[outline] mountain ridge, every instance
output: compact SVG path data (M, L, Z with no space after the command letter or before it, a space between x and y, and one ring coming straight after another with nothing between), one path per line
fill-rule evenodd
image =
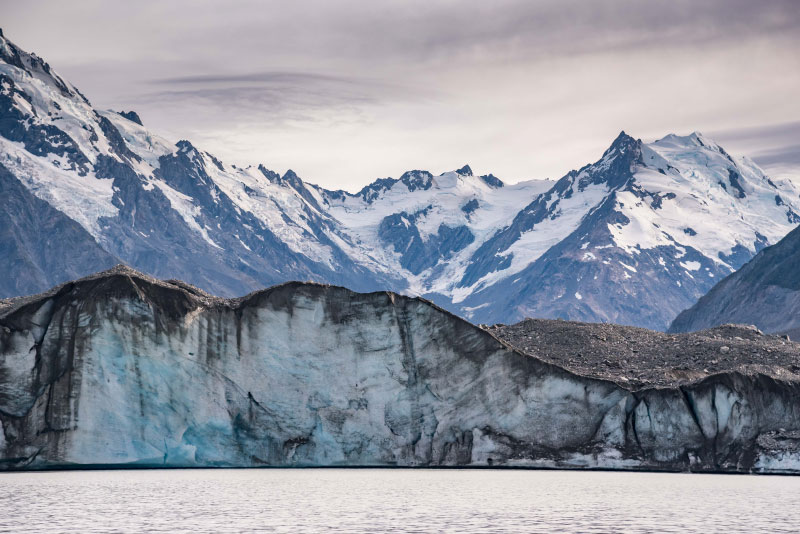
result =
M665 329L678 312L690 306L719 279L734 271L767 244L775 243L800 221L800 194L790 181L773 181L746 158L734 158L703 134L671 135L649 144L621 132L599 159L554 181L533 180L509 185L493 175L474 176L469 165L438 175L422 170L407 171L399 178L379 178L355 193L329 190L304 181L291 169L281 175L262 165L242 167L225 163L184 139L174 144L147 129L135 112L99 111L45 62L0 36L0 165L25 188L15 192L18 204L33 205L22 197L31 194L55 211L42 219L63 216L77 223L86 233L74 236L76 248L97 249L92 271L120 261L162 278L181 278L220 295L232 296L291 279L343 284L356 290L390 290L423 296L475 322L513 322L527 316L618 322ZM44 263L41 243L6 239L6 257L40 258L28 264L43 275L0 284L0 296L40 290L67 277L86 274L89 265L71 269L69 257ZM3 265L12 274L20 262ZM28 216L27 226L41 224Z
M777 243L764 249L740 269L723 279L691 307L681 312L670 325L669 331L678 333L697 330L719 322L746 322L757 326L766 332L788 334L794 339L800 337L800 271L800 228L796 228Z

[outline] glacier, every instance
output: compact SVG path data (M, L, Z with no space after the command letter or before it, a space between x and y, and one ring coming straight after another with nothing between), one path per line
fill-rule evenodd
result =
M521 352L492 334L426 301L389 292L356 293L344 288L311 283L285 283L235 299L220 299L179 281L162 281L120 266L34 296L0 301L0 466L1 470L90 467L421 466L540 467L779 473L800 473L800 377L786 370L733 371L708 375L672 386L633 388L620 381L587 376Z

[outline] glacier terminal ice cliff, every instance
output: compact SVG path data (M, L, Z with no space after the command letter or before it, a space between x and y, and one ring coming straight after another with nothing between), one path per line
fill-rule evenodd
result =
M219 299L178 281L160 281L121 266L33 296L0 301L0 468L7 470L86 467L285 466L496 466L800 473L800 353L796 344L747 329L672 336L645 330L564 322L526 322L516 327L477 327L424 300L386 292L356 293L344 288L310 283L286 283L236 299ZM639 343L648 351L670 343L703 346L706 355L718 355L713 368L702 370L701 356L687 357L691 370L656 381L654 372L632 380L625 376L624 361L637 357ZM583 367L599 350L574 340L603 338L608 367L602 374ZM744 365L730 355L768 355L759 365Z

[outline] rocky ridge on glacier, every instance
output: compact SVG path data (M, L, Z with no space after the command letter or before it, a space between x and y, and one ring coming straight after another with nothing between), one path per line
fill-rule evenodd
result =
M0 302L0 468L25 469L84 467L289 466L490 466L637 469L783 473L800 473L800 402L796 346L759 335L755 330L730 327L701 335L670 337L637 329L535 321L504 332L526 352L424 300L386 292L360 294L335 286L289 282L236 299L217 298L178 281L159 281L123 266L28 297ZM667 339L703 344L696 354L716 352L736 357L736 364L706 369L708 362L686 359L690 372L661 382L658 372L631 382L624 364L641 352L646 362L654 356L653 348ZM580 368L600 353L621 365L617 374L604 367ZM774 355L773 360L753 357L752 365L741 365L753 349ZM603 351L585 340L604 334Z

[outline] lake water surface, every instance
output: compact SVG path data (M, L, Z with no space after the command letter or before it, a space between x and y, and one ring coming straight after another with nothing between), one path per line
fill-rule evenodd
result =
M161 470L0 473L0 532L58 532L81 533L140 532L354 532L431 532L798 532L800 528L800 477L508 470L287 469L221 470Z

